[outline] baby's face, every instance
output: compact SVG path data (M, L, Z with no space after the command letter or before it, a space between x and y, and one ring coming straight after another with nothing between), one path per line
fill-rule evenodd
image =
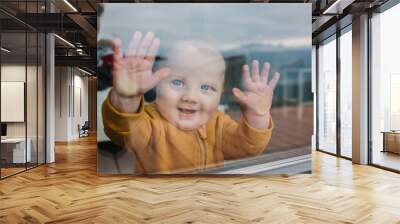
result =
M213 113L217 111L218 106L223 89L224 75L217 66L211 65L207 65L207 68L196 69L192 68L182 68L185 66L180 66L180 68L172 68L172 72L168 77L161 81L157 87L157 95L156 104L159 111L167 120L175 126L183 130L193 130L208 122Z

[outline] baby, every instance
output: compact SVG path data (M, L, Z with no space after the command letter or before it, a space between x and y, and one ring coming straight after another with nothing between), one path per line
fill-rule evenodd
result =
M258 61L252 61L251 76L248 64L243 66L243 77L244 91L234 87L232 91L237 102L241 105L242 117L239 122L234 121L227 115L217 110L223 89L225 70L225 63L221 54L206 43L198 42L181 42L172 47L160 69L153 73L153 66L156 54L160 45L160 40L150 32L142 38L141 32L135 32L123 57L121 51L121 42L118 38L114 42L113 87L103 105L102 109L105 132L114 143L131 150L135 153L135 174L166 173L198 173L208 168L222 166L224 160L237 159L258 155L264 151L271 137L273 125L270 113L274 88L279 78L279 73L275 74L268 84L269 63L265 63L260 75ZM144 106L143 94L156 86L156 102Z

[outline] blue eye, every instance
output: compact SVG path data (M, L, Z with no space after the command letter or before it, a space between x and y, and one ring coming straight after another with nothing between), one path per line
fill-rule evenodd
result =
M182 87L183 85L183 81L181 80L174 80L170 82L173 84L171 85L178 87Z
M201 88L200 86L201 90L207 91L211 90L215 91L215 90L212 86L204 84L202 86L201 84Z

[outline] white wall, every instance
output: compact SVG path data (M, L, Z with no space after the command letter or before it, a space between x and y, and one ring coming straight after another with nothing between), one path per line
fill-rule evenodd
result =
M3 64L1 67L1 75L2 81L23 82L26 84L26 107L24 101L20 113L21 111L24 115L26 111L26 121L18 122L7 122L7 137L12 138L24 138L25 134L29 140L33 160L31 161L36 162L36 158L39 159L38 163L44 163L44 154L45 147L44 136L45 132L44 128L45 124L44 115L44 93L45 93L43 80L44 76L42 72L42 67L29 65L27 66L19 64ZM13 113L12 108L2 107L2 112ZM24 94L24 90L20 90L20 94ZM2 98L7 96L2 95Z
M25 77L26 73L25 69L26 69L25 65L2 65L1 68L1 81L4 82L22 82L26 83ZM7 122L8 125L7 130L8 128L7 133L9 137L25 137L25 126L24 122ZM6 110L8 114L9 113L8 108L1 108L3 114L4 114ZM31 68L33 67L27 67L28 71L33 69ZM24 115L24 107L22 107L22 112ZM8 97L6 96L2 96L2 98ZM24 92L22 92L23 96Z
M55 70L55 141L68 141L68 116L69 118L68 109L69 105L68 104L69 97L68 95L69 89L68 91L70 81L68 80L70 79L67 67L56 67Z
M56 75L55 108L55 122L56 126L55 141L67 141L79 138L78 128L78 124L83 125L88 119L88 78L81 72L75 68L69 67L56 67Z
M78 132L78 124L83 125L85 121L88 121L88 77L86 76L80 76L84 74L80 72L81 71L75 69L74 72L74 78L73 85L74 87L73 96L70 97L75 101L70 103L72 104L70 105L74 105L72 109L72 116L71 125L72 129L70 135L71 133L72 138L78 138L79 133ZM76 73L79 72L78 74Z
M20 81L25 82L25 76L26 72L25 69L26 69L24 64L24 66L20 65L2 65L1 68L1 81ZM25 137L25 123L23 122L10 122L12 123L7 123L7 137ZM6 108L1 108L1 110L6 110Z
M11 81L26 82L25 78L26 74L26 68L28 73L29 74L36 74L36 67L32 66L18 65L1 65L1 81ZM25 137L25 122L7 122L7 137ZM35 102L34 104L28 105L36 108L36 88L27 88L27 103ZM28 113L27 116L28 122L35 121L36 122L36 113ZM29 80L29 84L36 86L36 81ZM36 125L34 128L32 123L27 127L29 128L33 127L36 131ZM0 108L3 110L7 110L7 108ZM28 138L30 133L28 129ZM32 107L31 109L27 111L31 111Z

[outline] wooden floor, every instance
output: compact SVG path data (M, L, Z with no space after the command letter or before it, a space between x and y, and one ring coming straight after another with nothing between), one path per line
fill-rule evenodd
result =
M106 176L100 177L96 175L96 141L91 137L68 144L57 144L56 163L39 167L21 174L0 181L0 223L172 223L374 223L400 223L400 175L368 166L353 165L348 161L318 152L313 153L313 175L253 177L236 176L232 177L150 177Z
M21 168L22 167L12 168L8 168L8 167L6 168L2 167L1 170L1 176L2 178L5 177L21 172L26 170L25 167Z
M373 160L374 164L376 164L387 167L397 170L400 170L400 154L396 154L391 152L383 152L376 150L373 155Z

